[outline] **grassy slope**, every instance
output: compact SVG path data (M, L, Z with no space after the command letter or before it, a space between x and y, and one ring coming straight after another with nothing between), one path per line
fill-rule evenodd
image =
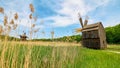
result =
M70 47L72 46L63 46L59 47L47 46L33 46L25 45L17 44L19 45L14 45L10 43L8 45L8 43L6 44L0 44L0 68L24 68L22 67L27 68L118 68L120 67L119 62L120 64L120 54L113 53L109 52L106 50L97 50L89 49L78 46ZM107 48L110 50L114 50L109 48L111 48L111 47ZM115 46L115 47L119 47L120 50L120 46ZM113 45L112 48L114 48Z
M119 63L120 63L119 59L120 61L120 56L119 58L120 55L120 54L119 54L108 52L105 50L95 50L83 48L81 48L82 50L81 54L81 58L79 57L76 59L81 59L77 62L80 63L76 65L79 67L84 68L119 68L120 67Z

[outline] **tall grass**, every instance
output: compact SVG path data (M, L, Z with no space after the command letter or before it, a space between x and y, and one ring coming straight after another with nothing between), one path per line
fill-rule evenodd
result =
M11 42L7 43L4 43L0 44L0 68L60 68L67 67L65 66L73 63L74 63L74 60L77 53L74 52L77 52L75 48L77 47L68 47L60 46L62 47L46 46L30 45L29 46L30 42L27 45L27 41L25 44L18 44L20 43L13 44L16 42Z
M14 42L10 42L4 43L2 42L0 45L0 68L118 68L120 67L119 62L120 64L120 54L119 54L108 52L105 50L94 50L85 48L78 46L57 46L57 44L55 44L55 42L47 46L42 45L38 44L32 44L38 42L19 42L19 43L12 41ZM46 43L44 42L43 42L44 44ZM68 45L70 45L69 43Z

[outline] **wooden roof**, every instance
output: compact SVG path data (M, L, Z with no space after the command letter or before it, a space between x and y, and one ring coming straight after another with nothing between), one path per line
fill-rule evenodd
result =
M82 30L82 32L86 31L97 30L99 29L99 25L101 25L101 22L97 22L99 23L96 23L84 26Z
M99 27L95 27L91 29L83 29L82 32L88 31L97 30L99 29Z

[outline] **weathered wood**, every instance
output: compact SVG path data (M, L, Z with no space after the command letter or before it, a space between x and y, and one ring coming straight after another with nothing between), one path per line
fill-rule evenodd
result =
M86 25L82 30L82 43L84 47L92 48L97 49L105 49L107 46L106 41L106 37L104 28L101 22L99 22L94 24L88 25Z

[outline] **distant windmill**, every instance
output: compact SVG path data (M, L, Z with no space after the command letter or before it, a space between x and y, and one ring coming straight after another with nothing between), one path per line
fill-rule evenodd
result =
M21 40L22 41L26 41L28 37L27 37L25 32L23 30L23 34L21 35L19 35Z

